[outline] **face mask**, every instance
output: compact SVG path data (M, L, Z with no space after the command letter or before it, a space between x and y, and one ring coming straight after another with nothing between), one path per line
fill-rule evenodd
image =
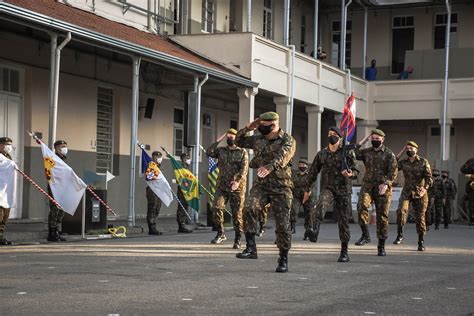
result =
M307 167L299 167L298 169L302 172L306 172L307 171Z
M60 153L65 156L66 156L68 152L68 148L66 147L64 147L60 149Z
M379 148L381 146L382 142L379 140L372 140L371 143L374 148Z
M406 153L408 157L414 157L415 155L415 151L410 151L412 150L406 152Z
M335 135L332 135L328 136L329 143L332 145L334 145L339 141L339 137Z
M157 158L156 161L159 165L160 164L162 163L162 158Z
M5 145L4 148L5 152L9 154L13 151L13 149L12 145Z
M185 159L185 163L188 165L192 164L191 163L191 159L187 159L186 161Z
M435 174L434 172L433 177L437 177L436 178L440 176L440 174L436 173Z
M258 127L258 131L263 135L267 135L271 132L273 128L273 124L271 125L261 125Z
M442 175L443 180L444 179L447 179L449 177L446 175Z
M231 146L235 145L235 139L229 139L228 137L227 141L227 145Z

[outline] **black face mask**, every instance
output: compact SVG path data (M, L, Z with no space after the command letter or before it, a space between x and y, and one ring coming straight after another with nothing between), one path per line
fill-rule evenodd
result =
M328 136L329 143L332 145L334 145L339 141L339 137L335 135L332 135Z
M263 135L267 135L271 132L273 128L273 124L271 125L261 125L258 127L258 131Z
M382 145L382 141L378 140L372 140L371 143L374 148L378 148Z
M407 151L406 153L408 157L414 157L415 156L415 152L410 150L411 151Z
M443 180L444 179L447 179L449 177L446 175L442 175Z
M307 167L299 167L298 169L302 172L306 172L307 171Z
M235 145L235 139L229 139L228 137L227 141L227 145L231 146Z
M432 175L434 176L433 177L437 178L441 175L436 173Z

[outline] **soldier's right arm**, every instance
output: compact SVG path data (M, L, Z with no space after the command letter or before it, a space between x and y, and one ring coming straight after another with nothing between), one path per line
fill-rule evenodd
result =
M206 154L208 157L217 158L218 158L219 151L218 148L219 142L214 142L214 143L210 145L208 149L206 150Z
M321 151L316 154L316 155L311 165L310 171L309 172L303 184L304 191L307 192L311 191L311 189L313 185L316 180L318 175L321 170L322 166Z
M254 149L253 148L255 141L255 136L253 135L248 135L248 133L252 131L252 130L246 127L240 129L237 134L236 137L236 145L239 147L243 148Z
M356 160L360 160L365 162L364 159L364 155L365 149L362 149L362 145L358 144L357 143L354 149L354 152Z

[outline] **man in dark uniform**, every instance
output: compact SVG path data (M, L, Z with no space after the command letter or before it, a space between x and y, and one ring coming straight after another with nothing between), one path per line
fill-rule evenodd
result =
M434 185L433 185L429 188L428 193L428 204L426 214L426 219L427 231L429 231L429 227L435 222L435 217L434 196ZM434 182L435 178L435 174L436 172L439 176L439 170L433 168L432 172L433 184Z
M305 159L300 159L298 163L298 170L292 170L293 192L293 199L290 220L292 234L296 234L296 224L299 211L302 205L304 210L305 218L305 226L306 224L306 214L309 213L309 203L304 203L303 205L304 189L303 185L308 173L308 161Z
M466 192L468 208L469 224L470 226L474 225L474 174L471 174L469 180L466 184L465 190Z
M48 226L49 230L47 240L52 242L67 241L59 233L59 227L61 226L64 215L64 211L56 206L55 204L50 201L49 206L50 210L48 216ZM63 140L57 140L54 144L55 154L64 161L67 162L67 155L68 151L67 142ZM54 198L50 187L48 183L48 194Z
M192 233L192 230L188 229L185 225L187 217L185 210L187 211L188 209L188 204L180 187L178 186L177 192L177 196L181 204L180 206L178 202L177 213L178 233ZM183 168L185 168L189 170L191 162L191 158L190 157L187 153L183 153L180 157ZM185 209L184 211L182 207L186 208Z
M207 149L206 154L210 157L218 159L218 163L219 173L216 186L217 190L214 196L213 211L213 215L214 223L218 231L216 237L210 242L217 244L221 243L226 240L224 229L224 215L225 205L229 202L232 214L235 234L233 249L239 249L241 237L243 230L242 212L244 204L247 178L248 168L248 155L246 150L236 146L235 141L237 131L231 128ZM218 147L219 143L226 137L227 147Z
M334 211L336 215L339 229L339 235L341 243L341 250L338 262L349 262L348 249L348 243L350 239L349 220L351 209L351 180L354 176L352 169L355 167L355 157L353 151L343 152L342 145L342 134L339 128L335 127L330 127L328 134L329 145L317 153L314 159L309 173L304 184L305 192L303 202L307 202L311 194L311 189L319 173L321 173L321 178L322 188L311 217L317 222L317 231L313 231L310 227L307 231L310 241L316 241L320 223L323 219L330 206L334 204Z
M276 272L288 272L288 253L291 246L290 214L293 196L292 195L293 183L291 179L291 169L292 161L296 148L296 143L294 138L279 128L279 115L274 112L266 112L237 133L236 142L239 147L252 149L255 155L248 167L257 169L257 178L245 203L244 218L244 226L246 238L246 248L242 253L236 254L239 259L257 259L257 251L255 236L257 232L258 212L262 211L266 204L270 203L270 209L274 215L276 224L276 242L279 249L279 258ZM260 133L256 135L247 135L258 128Z
M4 233L5 229L10 213L10 208L8 208L0 206L0 245L10 245L13 243L12 242L4 238ZM1 138L0 139L0 154L7 158L7 159L12 160L11 154L13 150L12 144L12 140L8 137L3 137Z
M434 169L432 174L433 176L433 183L432 187L433 195L433 205L435 217L435 230L438 230L441 220L443 213L443 208L446 198L446 190L444 182L441 177L440 170Z
M415 141L408 141L404 147L397 156L398 164L398 169L403 172L405 180L397 212L397 236L393 244L401 244L403 240L403 229L406 222L406 217L410 203L413 206L418 237L418 251L425 251L424 240L424 235L426 231L426 226L425 215L428 203L428 196L427 192L433 184L430 165L428 160L418 155L418 151L419 147ZM407 154L408 158L400 160L403 153Z
M449 171L445 170L444 169L441 173L443 180L445 184L446 192L446 199L443 210L444 216L444 229L448 229L450 223L452 223L453 203L454 205L456 197L457 191L457 187L453 179L449 177Z
M156 227L156 222L159 215L162 203L160 199L153 191L149 186L146 187L147 207L147 221L149 229L148 235L162 235L162 232L158 231ZM152 159L158 166L161 170L162 157L162 153L158 151L154 151L152 154Z
M369 209L373 202L375 203L377 223L378 251L378 256L385 256L385 241L388 236L388 216L392 195L392 185L397 175L398 170L396 157L392 151L383 144L385 137L384 131L375 128L369 135L356 145L355 154L357 160L363 161L365 168L365 172L357 206L359 223L362 230L362 236L355 244L360 246L370 242L370 238L368 229L369 217ZM361 146L366 143L370 138L372 146L361 150Z

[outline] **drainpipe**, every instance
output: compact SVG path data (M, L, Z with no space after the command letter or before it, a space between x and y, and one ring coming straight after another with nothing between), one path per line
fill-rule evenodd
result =
M201 101L202 87L208 79L208 74L206 74L204 78L200 83L198 77L195 77L195 82L198 81L197 86L195 83L196 92L197 93L196 98L196 119L195 123L196 129L196 134L195 147L193 153L193 157L192 161L193 165L193 170L196 178L199 179L199 150L200 146L201 114Z
M148 0L147 3L147 28L149 32L152 32L152 17L151 13L152 9L152 0Z
M366 57L367 49L367 28L368 14L368 10L367 6L364 5L364 28L363 47L363 52L362 71L362 75L363 79L366 79L366 77L365 73L367 56Z
M247 24L246 28L247 32L252 32L251 29L251 25L252 7L252 2L251 0L247 0Z
M448 0L446 0L447 20L446 30L445 51L445 73L444 80L443 103L442 119L441 134L441 162L446 161L449 157L446 151L446 138L450 137L450 131L448 131L448 136L447 135L446 127L448 108L448 84L449 62L449 52L450 38L451 16L451 7Z
M283 44L286 46L290 45L289 44L289 30L290 10L290 0L284 0L284 19L283 23L284 25L283 40Z
M294 92L295 72L295 45L289 45L289 48L291 48L291 55L292 53L291 60L291 81L290 102L290 116L288 120L288 124L286 132L291 135L292 131L293 122L294 102Z
M137 141L138 119L139 97L139 74L141 58L136 56L132 56L133 63L132 86L132 106L131 129L130 152L130 165L129 188L129 197L128 218L127 223L129 227L135 226L135 192L136 170L136 147Z
M344 12L343 13L343 24L341 24L341 35L342 33L341 40L342 44L341 59L341 69L344 70L346 69L345 59L346 41L347 15L347 11L348 7L352 2L352 0L349 0L347 4L343 7ZM345 0L342 1L345 2Z
M314 42L314 46L313 50L314 54L314 59L317 59L318 41L318 34L319 30L318 28L319 8L319 0L315 0L314 3L314 10L313 29L314 35L313 33Z
M54 150L54 141L56 140L57 122L58 95L59 85L60 63L61 51L67 44L71 39L71 34L72 33L68 32L67 36L60 45L56 48L55 52L54 69L54 79L53 77L54 83L52 93L53 98L52 101L52 106L50 110L50 118L51 118L49 126L49 143L50 147Z
M56 33L51 33L51 47L50 70L50 76L49 107L49 122L48 143L49 145L53 144L54 140L52 133L52 126L53 118L54 104L53 100L55 81L55 60L57 44L57 37L58 37Z

